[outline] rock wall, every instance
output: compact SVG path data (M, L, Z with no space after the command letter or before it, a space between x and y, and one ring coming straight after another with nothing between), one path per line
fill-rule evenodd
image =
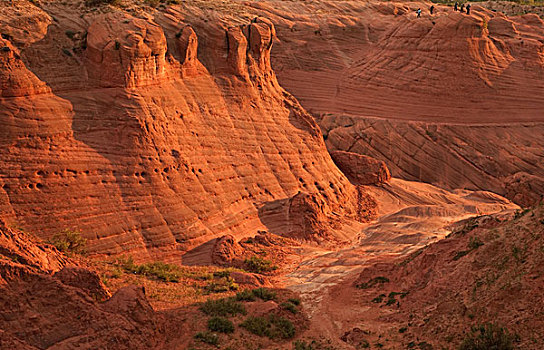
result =
M218 19L210 23L194 15L190 24L178 6L156 13L135 16L119 9L109 7L83 13L76 9L47 3L40 11L26 2L9 8L4 8L0 31L7 37L15 37L17 12L42 21L40 35L28 41L3 39L2 44L11 50L0 50L2 57L0 75L21 83L3 85L0 106L0 191L2 213L14 224L41 232L45 239L66 228L80 230L89 242L89 250L95 254L132 254L138 259L175 259L185 250L224 234L240 237L266 228L259 216L259 209L269 202L290 197L302 190L326 198L327 205L352 217L357 218L357 191L336 167L328 155L318 126L293 97L280 87L270 64L270 52L275 39L275 28L267 19L258 18L241 23Z

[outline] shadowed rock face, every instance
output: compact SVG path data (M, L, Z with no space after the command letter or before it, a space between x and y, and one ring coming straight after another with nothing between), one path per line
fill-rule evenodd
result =
M2 33L6 34L0 45L10 49L0 50L0 75L2 79L0 106L0 214L26 228L34 229L46 238L66 228L79 229L88 240L90 253L105 254L131 253L137 259L174 259L187 249L224 234L246 235L264 227L258 215L259 208L271 201L288 198L302 190L326 196L326 204L338 212L356 213L357 191L336 167L328 155L318 126L296 100L279 86L270 64L270 54L276 31L270 21L259 18L239 24L217 19L217 23L205 23L197 13L190 24L181 9L174 7L146 19L137 18L118 9L84 16L57 5L44 5L43 11L25 2L12 7L2 8ZM17 12L37 21L41 29L26 39L17 32ZM52 26L51 15L57 19Z

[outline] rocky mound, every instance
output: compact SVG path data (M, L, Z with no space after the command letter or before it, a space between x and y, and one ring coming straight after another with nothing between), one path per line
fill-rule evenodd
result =
M260 208L274 201L291 197L300 191L322 197L332 211L358 217L357 191L336 167L328 155L318 126L293 97L279 86L270 62L270 51L277 40L274 25L266 19L209 11L196 3L153 10L146 7L129 7L125 10L113 6L86 7L84 3L65 4L43 1L39 8L28 1L1 4L0 75L1 79L0 118L0 215L28 229L34 229L46 238L66 228L81 230L88 240L90 253L101 254L131 253L138 259L174 259L184 251L221 235L230 234L240 237L265 228L259 216ZM20 29L26 25L33 35L25 35Z
M391 176L389 170L384 162L370 157L355 153L342 151L333 151L331 154L332 159L342 172L354 183L360 185L377 185L382 184L390 180Z

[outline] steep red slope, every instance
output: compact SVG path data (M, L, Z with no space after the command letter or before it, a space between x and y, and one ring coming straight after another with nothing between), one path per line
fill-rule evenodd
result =
M0 193L2 213L25 227L38 229L46 237L64 228L80 229L89 240L91 252L100 253L130 252L142 258L175 256L198 243L229 233L240 236L265 227L259 217L259 209L267 202L290 197L301 191L325 197L328 212L336 209L357 218L356 190L336 167L328 155L318 126L293 97L280 87L270 65L270 51L275 39L274 26L265 19L250 20L229 18L218 12L210 22L207 11L196 7L189 10L175 7L134 16L125 11L105 6L94 12L80 4L70 6L52 2L43 4L43 11L25 2L2 7L1 75L8 84L2 86L0 104ZM37 32L29 38L19 31L21 16L28 22L36 22Z

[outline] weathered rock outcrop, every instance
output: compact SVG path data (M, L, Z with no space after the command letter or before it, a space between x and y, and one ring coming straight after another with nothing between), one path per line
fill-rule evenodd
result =
M389 170L384 162L371 157L355 153L342 151L332 151L331 154L332 159L342 172L354 183L358 185L373 185L382 184L390 180L391 176Z
M135 16L115 7L80 15L79 10L67 10L62 4L44 3L41 9L23 1L3 12L1 33L14 37L17 33L17 12L40 22L40 30L26 40L21 36L12 41L13 51L1 52L5 64L0 72L3 77L17 72L21 87L0 99L0 183L1 215L27 229L34 229L46 238L66 228L81 230L92 254L130 253L137 259L174 259L186 250L225 234L240 237L266 227L259 216L260 208L271 202L291 197L299 191L318 193L337 212L348 211L348 217L357 218L357 192L328 156L319 128L310 116L291 95L280 87L270 64L270 50L276 38L273 23L261 18L241 21L219 16L210 22L197 6L189 11L177 5L153 14Z
M241 247L232 235L227 235L217 239L214 245L212 252L212 260L214 264L219 265L227 266L235 264L235 260L239 260L243 258L244 249Z

